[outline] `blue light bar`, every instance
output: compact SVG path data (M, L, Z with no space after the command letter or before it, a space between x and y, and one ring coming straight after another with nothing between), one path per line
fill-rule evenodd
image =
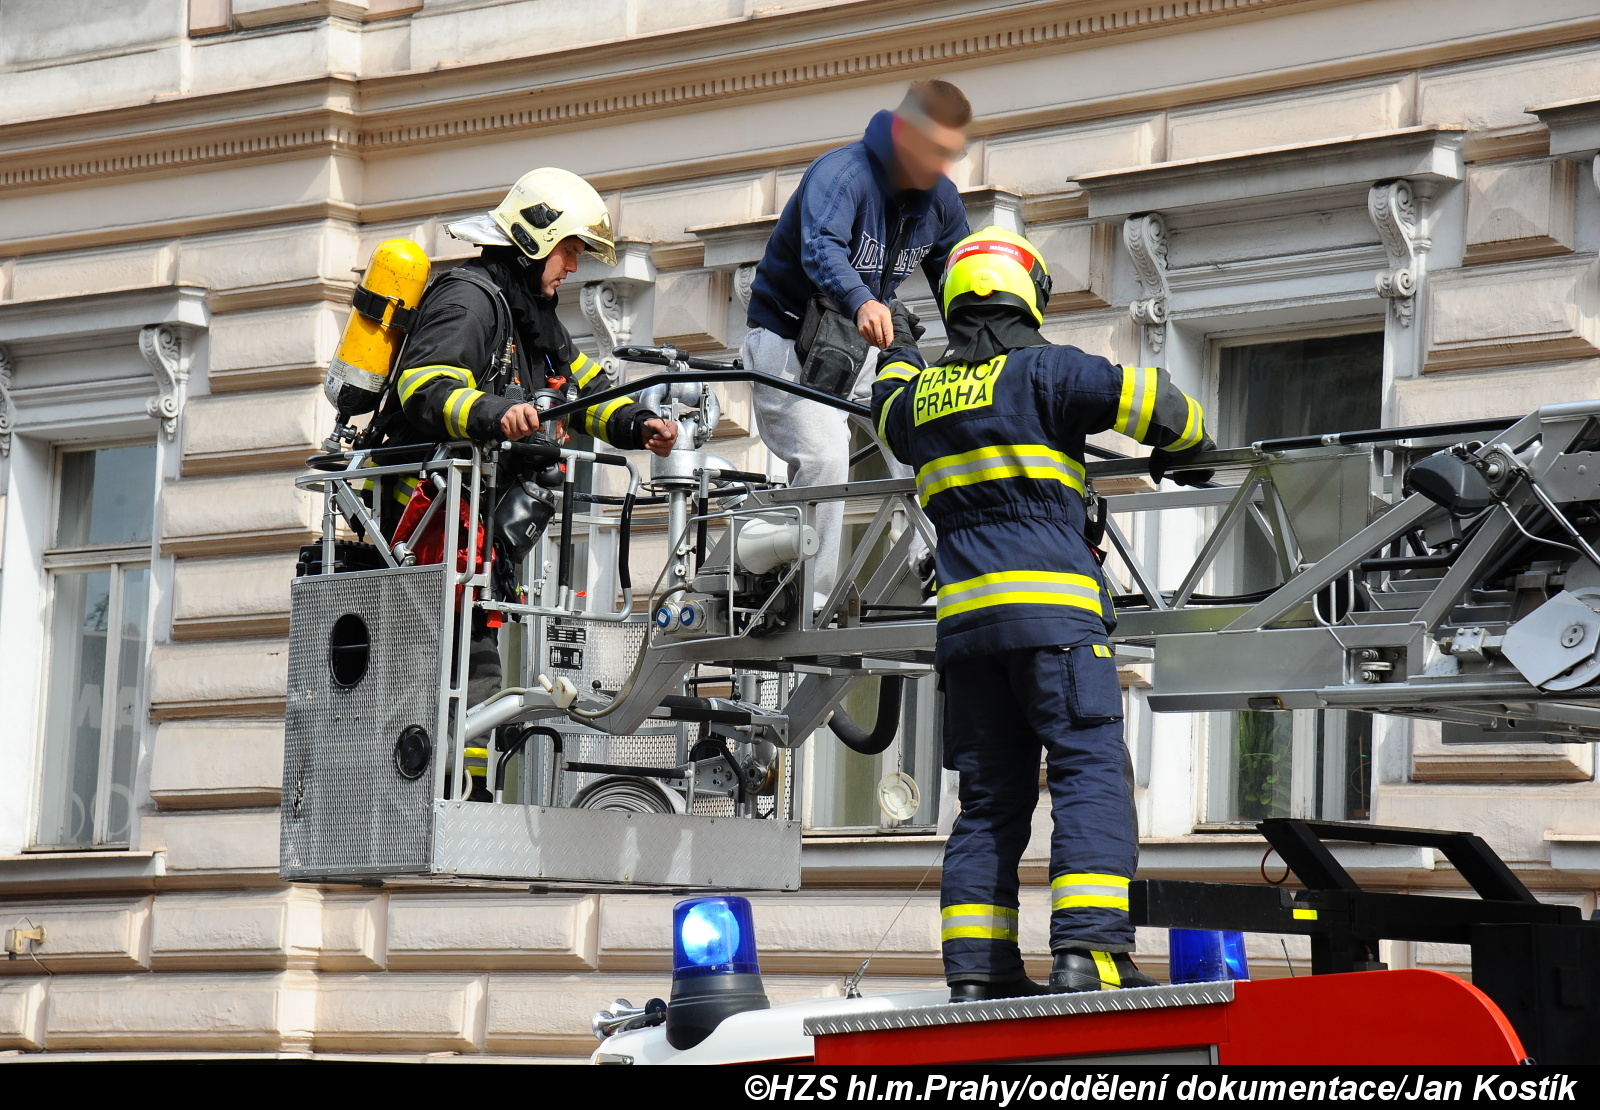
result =
M724 896L685 900L675 905L673 947L674 979L707 975L740 973L755 974L759 972L751 907L747 899L733 896Z
M1180 929L1169 929L1169 964L1170 980L1173 984L1248 979L1249 973L1242 932Z

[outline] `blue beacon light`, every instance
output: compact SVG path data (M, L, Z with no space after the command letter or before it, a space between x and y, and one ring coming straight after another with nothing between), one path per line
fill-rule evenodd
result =
M684 900L673 908L673 984L665 1031L668 1042L681 1050L697 1045L725 1018L744 1011L770 1007L760 978L751 905L744 897L718 896Z

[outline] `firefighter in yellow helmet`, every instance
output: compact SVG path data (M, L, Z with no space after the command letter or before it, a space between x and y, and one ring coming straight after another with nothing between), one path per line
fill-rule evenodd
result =
M989 226L954 246L939 290L950 344L935 366L926 366L911 346L887 353L874 386L873 405L880 433L900 460L916 469L919 498L937 529L937 665L945 693L945 764L958 771L961 812L946 846L941 893L943 958L954 1001L1153 984L1130 959L1135 937L1128 910L1128 884L1136 865L1137 837L1129 760L1122 733L1122 699L1109 638L1115 615L1093 545L1086 537L1084 437L1110 428L1155 448L1150 468L1156 479L1212 446L1199 407L1156 368L1122 367L1069 346L1048 344L1039 333L1051 281L1039 251L1020 235ZM1018 945L1018 864L1028 840L1043 749L1054 818L1050 865L1052 974L1047 986L1026 977ZM1189 484L1208 482L1210 472L1189 470L1174 477Z
M435 277L417 307L391 389L380 404L368 442L397 445L467 439L485 441L562 436L566 429L542 429L536 400L566 401L613 387L610 373L578 350L557 315L559 289L587 250L607 266L616 264L611 216L599 194L583 178L560 168L540 168L522 176L493 211L445 226L450 236L481 247L479 256ZM559 468L501 473L497 569L520 562L550 519ZM595 437L623 449L647 449L664 456L676 445L677 425L627 396L594 405L573 419L570 431ZM468 699L475 704L499 690L501 671L494 628L474 626ZM383 528L391 533L418 482L413 478L381 490Z

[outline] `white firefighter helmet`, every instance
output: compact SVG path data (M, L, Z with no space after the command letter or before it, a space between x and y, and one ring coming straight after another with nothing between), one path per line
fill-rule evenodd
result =
M534 170L520 178L496 208L482 215L446 225L446 231L458 239L480 245L516 246L532 259L542 259L565 238L574 236L582 240L604 265L615 265L614 233L610 214L598 192L579 176L563 169L547 167Z

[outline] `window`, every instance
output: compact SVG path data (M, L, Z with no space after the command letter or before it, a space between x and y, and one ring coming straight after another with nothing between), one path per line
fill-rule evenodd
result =
M145 715L145 670L150 608L150 564L157 453L154 443L89 450L63 451L58 457L57 507L54 532L43 562L50 578L51 612L46 685L43 771L35 847L54 849L127 846L134 814L132 790L137 752Z
M1302 710L1291 712L1241 712L1211 715L1209 821L1222 824L1247 823L1270 817L1295 816L1358 820L1370 817L1372 722L1368 714L1339 710ZM1222 447L1242 446L1258 440L1378 427L1381 423L1384 336L1381 331L1224 346L1217 353L1217 435ZM1224 585L1228 592L1244 594L1270 588L1280 580L1274 551L1259 530L1245 528L1237 534Z
M809 741L807 831L892 829L926 831L937 825L942 771L942 696L936 689L936 679L931 675L904 682L902 693L900 727L894 742L880 755L864 755L851 750L824 728ZM897 770L911 777L919 787L920 803L917 813L902 822L888 818L878 805L877 786L884 776ZM867 679L857 683L840 706L861 728L872 729L877 717L880 680ZM847 504L840 559L841 568L848 564L856 547L866 535L874 506ZM863 588L892 548L893 536L884 534L855 582ZM873 480L890 476L881 454L874 454L852 469L852 480ZM852 429L852 453L872 442L871 437L858 428Z

